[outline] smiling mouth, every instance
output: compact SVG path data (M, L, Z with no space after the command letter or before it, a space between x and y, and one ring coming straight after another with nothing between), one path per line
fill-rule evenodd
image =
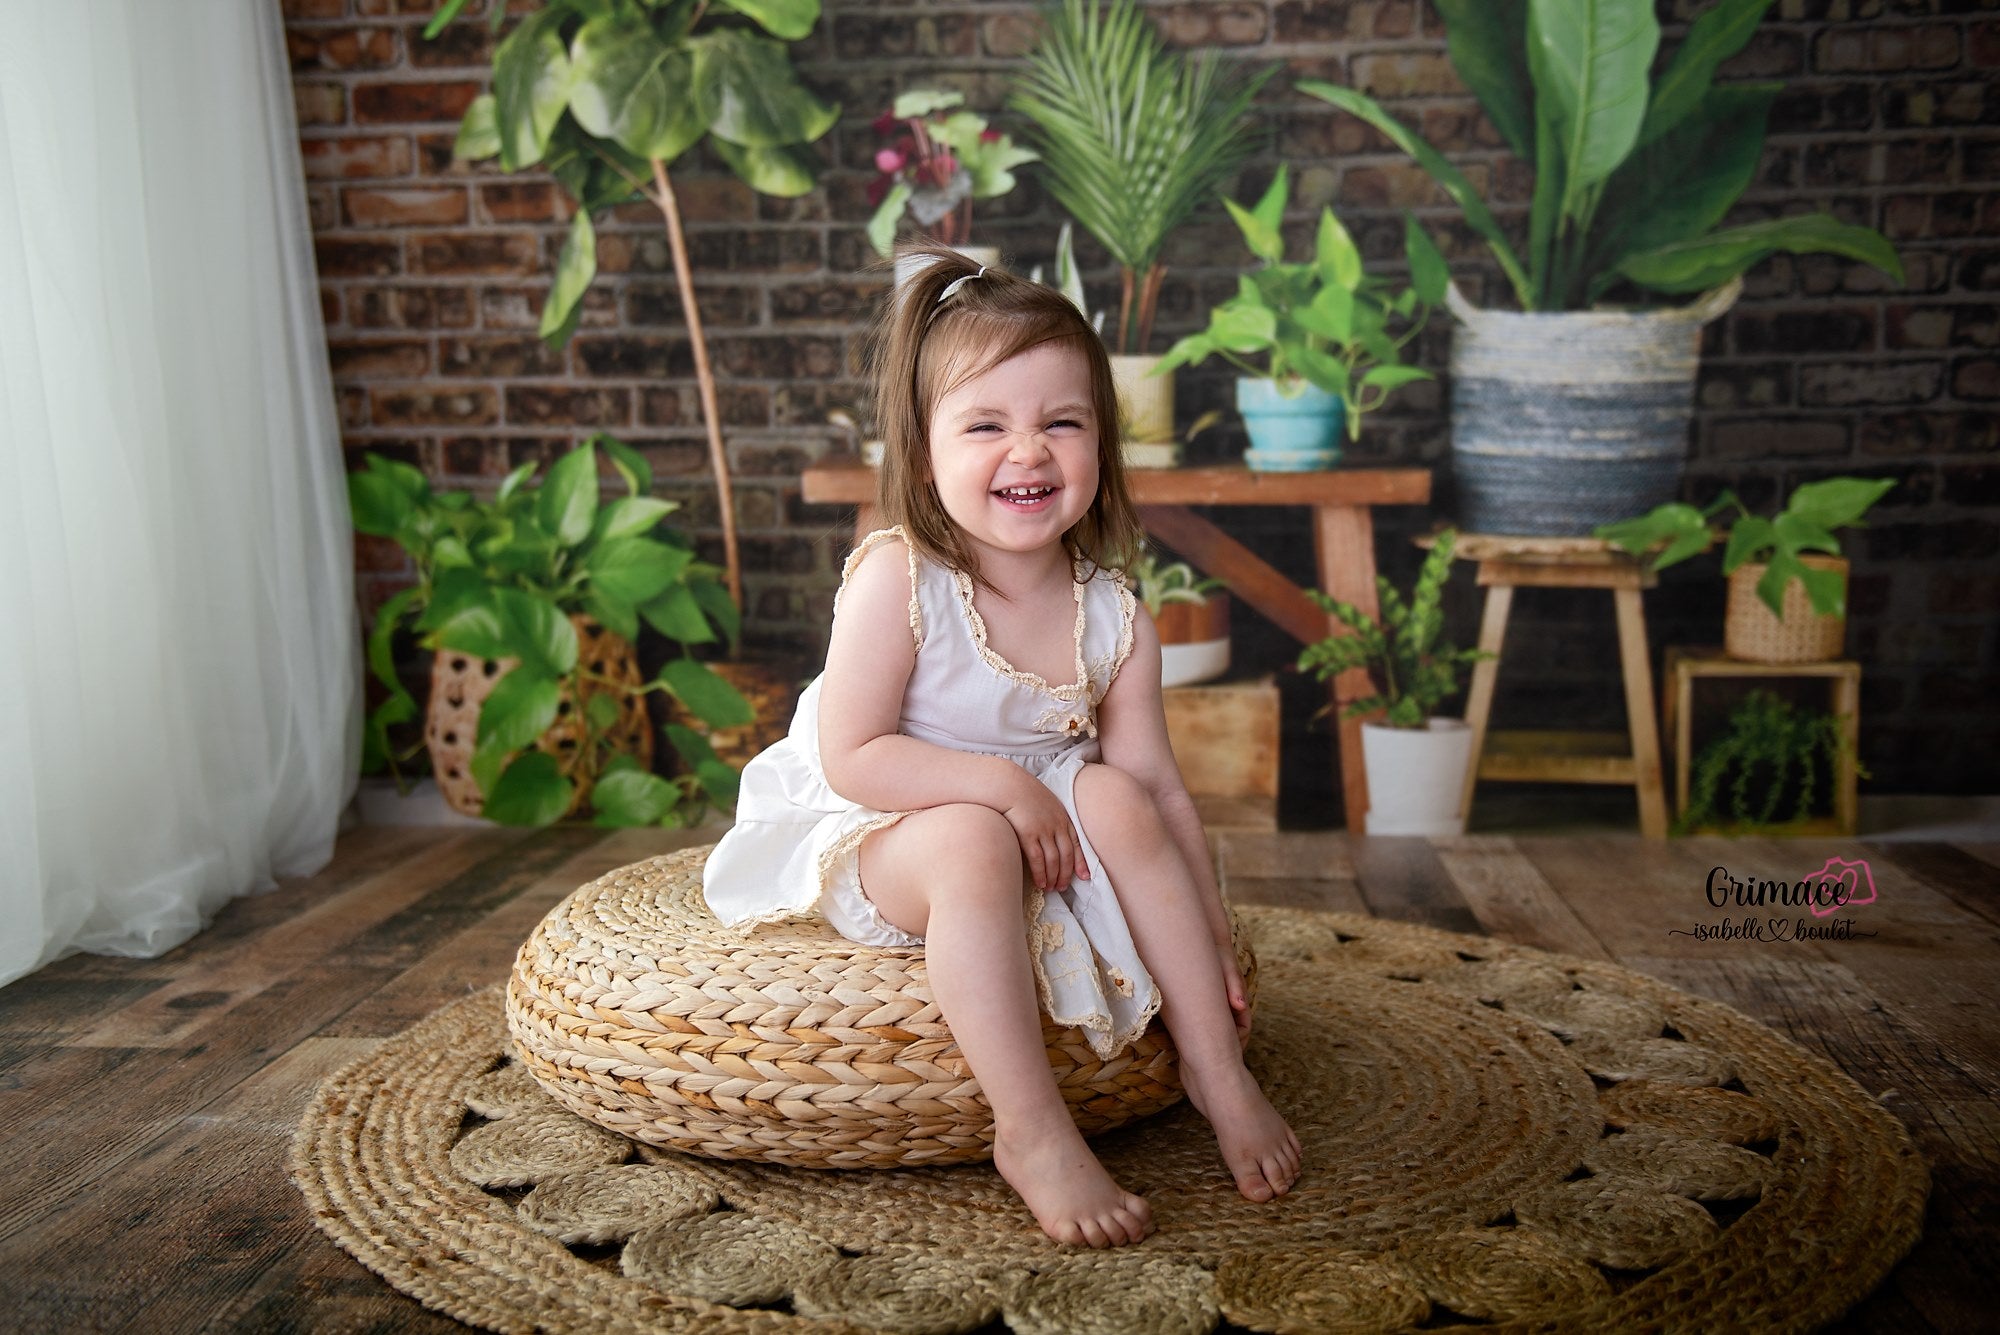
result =
M1012 487L993 490L991 494L1011 507L1023 510L1037 509L1049 502L1060 488L1045 484Z

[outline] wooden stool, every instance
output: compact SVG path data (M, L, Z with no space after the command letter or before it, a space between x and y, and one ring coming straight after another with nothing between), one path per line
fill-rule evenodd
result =
M1647 839L1665 839L1667 820L1641 591L1657 583L1633 558L1598 539L1464 534L1456 541L1455 556L1478 562L1478 583L1487 588L1479 647L1495 656L1474 666L1467 711L1473 740L1459 810L1468 817L1477 780L1628 784L1637 788L1641 833ZM1521 586L1608 589L1614 596L1630 732L1524 731L1487 732L1513 591Z
M1795 834L1853 836L1857 831L1857 748L1861 663L1851 660L1771 664L1729 658L1720 648L1669 647L1665 652L1664 674L1668 686L1663 702L1664 729L1674 741L1676 815L1684 816L1688 805L1693 748L1694 681L1698 678L1746 679L1821 678L1830 681L1831 712L1840 719L1847 746L1839 760L1834 778L1834 813L1831 819L1813 820L1788 831Z

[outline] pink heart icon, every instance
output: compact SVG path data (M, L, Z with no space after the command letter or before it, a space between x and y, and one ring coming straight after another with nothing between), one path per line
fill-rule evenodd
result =
M1825 916L1855 905L1875 902L1877 894L1869 864L1865 859L1851 860L1830 856L1824 867L1804 878L1813 891L1810 904L1814 916Z

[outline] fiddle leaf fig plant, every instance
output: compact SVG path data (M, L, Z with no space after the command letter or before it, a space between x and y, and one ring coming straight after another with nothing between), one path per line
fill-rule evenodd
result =
M799 82L785 44L807 36L820 14L817 0L545 0L527 11L494 49L492 88L472 101L462 120L453 156L461 162L494 158L506 172L536 169L552 174L576 203L540 319L539 335L556 348L572 337L597 268L593 214L626 202L647 200L662 212L689 334L723 530L725 584L741 605L741 579L730 469L721 434L717 396L670 168L688 150L705 141L738 177L758 192L787 198L811 191L821 164L810 146L833 126L840 111ZM423 31L433 39L461 12L467 0L448 0ZM494 0L492 22L496 32L519 7Z
M391 747L389 727L416 719L419 708L395 669L394 636L407 625L427 650L456 650L487 660L514 659L481 705L471 771L485 798L484 814L504 824L548 824L567 811L574 788L548 755L528 748L555 722L563 699L587 698L583 772L594 779L591 796L600 824L682 824L698 815L702 802L733 803L737 777L697 732L676 725L667 734L690 772L672 782L643 771L633 757L609 755L605 735L621 712L613 695L665 691L709 728L741 726L753 721L749 702L687 650L736 633L738 612L713 565L698 560L683 536L658 525L676 505L649 495L652 471L642 455L611 436L599 434L554 462L540 487L527 485L538 465L525 463L506 477L490 502L466 492L434 492L420 469L372 453L348 481L355 530L395 541L412 558L418 582L390 598L379 611L367 642L368 663L389 696L366 720L363 768L372 772L414 757L422 741L399 757ZM581 664L572 614L583 613L630 641L637 641L643 621L682 647L653 681L634 690ZM625 484L627 495L600 502L598 449Z
M1360 250L1329 207L1321 211L1311 260L1286 264L1280 227L1288 197L1288 172L1282 164L1264 194L1252 208L1224 201L1261 268L1240 276L1237 296L1212 309L1208 328L1179 340L1150 374L1161 375L1181 364L1219 356L1248 377L1269 379L1292 398L1310 384L1342 400L1349 436L1359 440L1362 414L1379 406L1398 386L1432 377L1427 370L1401 364L1401 351L1421 330L1433 306L1443 299L1449 279L1445 261L1422 229L1406 216L1406 242L1413 285L1397 292L1385 280L1365 274Z
M1801 580L1815 614L1844 616L1846 580L1835 571L1811 569L1798 558L1808 550L1839 557L1842 548L1835 529L1861 525L1862 516L1895 485L1894 480L1835 477L1804 484L1794 489L1783 511L1769 519L1751 513L1732 490L1726 490L1702 510L1681 502L1663 504L1647 514L1597 528L1595 535L1643 559L1655 572L1706 551L1726 533L1723 573L1728 576L1745 564L1763 564L1767 567L1757 583L1756 593L1776 616L1783 617L1783 593L1793 579ZM1717 520L1733 507L1735 516Z
M1719 226L1754 178L1762 153L1769 110L1784 86L1775 82L1714 84L1715 72L1747 43L1773 0L1723 0L1699 14L1671 58L1654 73L1662 35L1654 0L1435 0L1446 26L1449 57L1515 155L1535 169L1527 251L1517 251L1466 176L1366 94L1321 81L1300 81L1298 90L1361 118L1414 159L1461 208L1467 222L1490 246L1524 311L1585 310L1622 282L1650 294L1688 294L1718 286L1777 252L1837 254L1867 263L1903 282L1900 260L1881 234L1816 213Z

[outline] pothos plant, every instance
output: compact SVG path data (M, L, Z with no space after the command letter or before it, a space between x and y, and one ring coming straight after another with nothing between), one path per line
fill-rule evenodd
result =
M866 230L875 252L887 258L893 251L896 232L906 214L941 244L959 246L970 241L973 200L1003 197L1017 185L1012 168L1038 159L1036 152L1016 145L1008 135L991 129L985 117L962 108L963 94L953 91L914 88L898 96L891 109L874 123L876 134L893 138L874 155L878 176L869 186L869 199L878 206Z
M1375 693L1350 702L1341 713L1343 718L1384 711L1386 727L1422 729L1441 704L1461 689L1463 667L1491 655L1481 650L1459 650L1442 637L1441 593L1450 571L1456 532L1447 528L1438 534L1406 602L1386 577L1376 577L1381 613L1379 620L1347 602L1333 599L1317 589L1307 595L1348 629L1306 646L1298 660L1299 670L1312 672L1321 681L1355 668L1367 670Z
M1386 280L1365 273L1359 249L1329 206L1321 211L1311 261L1284 263L1281 226L1289 191L1287 169L1282 165L1254 207L1224 201L1261 267L1239 277L1238 295L1211 310L1210 326L1177 342L1150 374L1158 376L1179 365L1219 356L1248 377L1272 380L1281 394L1296 398L1309 384L1341 400L1349 437L1359 440L1362 414L1377 407L1399 386L1432 377L1428 370L1401 364L1402 349L1419 334L1432 308L1443 299L1449 280L1446 263L1423 230L1407 214L1405 233L1412 285L1397 292Z
M1165 562L1150 545L1143 548L1125 573L1135 586L1136 596L1156 618L1168 603L1205 603L1209 592L1226 587L1225 582L1213 577L1201 578L1187 562Z
M1839 717L1822 710L1802 710L1767 690L1752 690L1730 715L1728 731L1703 747L1691 765L1688 806L1676 825L1676 833L1727 825L1762 827L1773 825L1790 796L1784 820L1803 821L1813 816L1820 775L1832 776L1851 745ZM1856 758L1855 772L1862 777L1872 777Z
M758 192L790 198L813 190L820 164L810 145L832 128L840 111L799 83L784 43L806 37L819 18L820 0L549 0L529 7L492 0L495 31L515 12L520 20L494 50L492 90L469 104L453 152L458 160L496 159L507 172L536 169L552 174L577 203L541 316L539 335L555 347L565 344L579 323L583 297L596 273L594 213L641 199L659 208L667 231L682 310L686 319L719 503L726 586L740 607L741 579L730 469L721 434L717 396L670 168L686 152L704 140L737 176ZM446 0L424 32L433 38L461 12L468 0Z
M676 724L665 731L690 772L670 781L642 770L633 756L600 757L600 739L620 715L615 694L634 690L583 667L571 613L584 613L633 642L643 620L682 648L638 694L664 690L710 728L740 726L753 721L747 700L687 650L736 633L738 612L712 565L698 560L682 535L659 525L676 504L650 495L651 469L637 450L601 434L555 461L540 487L526 485L538 465L526 463L507 476L490 502L464 492L434 493L420 469L372 454L348 482L356 531L393 540L412 558L418 582L390 598L379 611L366 645L370 667L390 695L366 720L363 769L375 771L413 758L422 743L397 756L388 729L417 718L418 706L396 672L393 637L406 625L418 632L421 647L519 662L499 679L481 706L471 772L484 796L483 814L501 824L547 825L568 811L575 787L547 754L531 748L586 677L597 690L584 708L586 736L581 752L599 825L684 824L698 814L704 802L733 803L738 777L698 732ZM598 448L626 486L626 495L600 503Z

